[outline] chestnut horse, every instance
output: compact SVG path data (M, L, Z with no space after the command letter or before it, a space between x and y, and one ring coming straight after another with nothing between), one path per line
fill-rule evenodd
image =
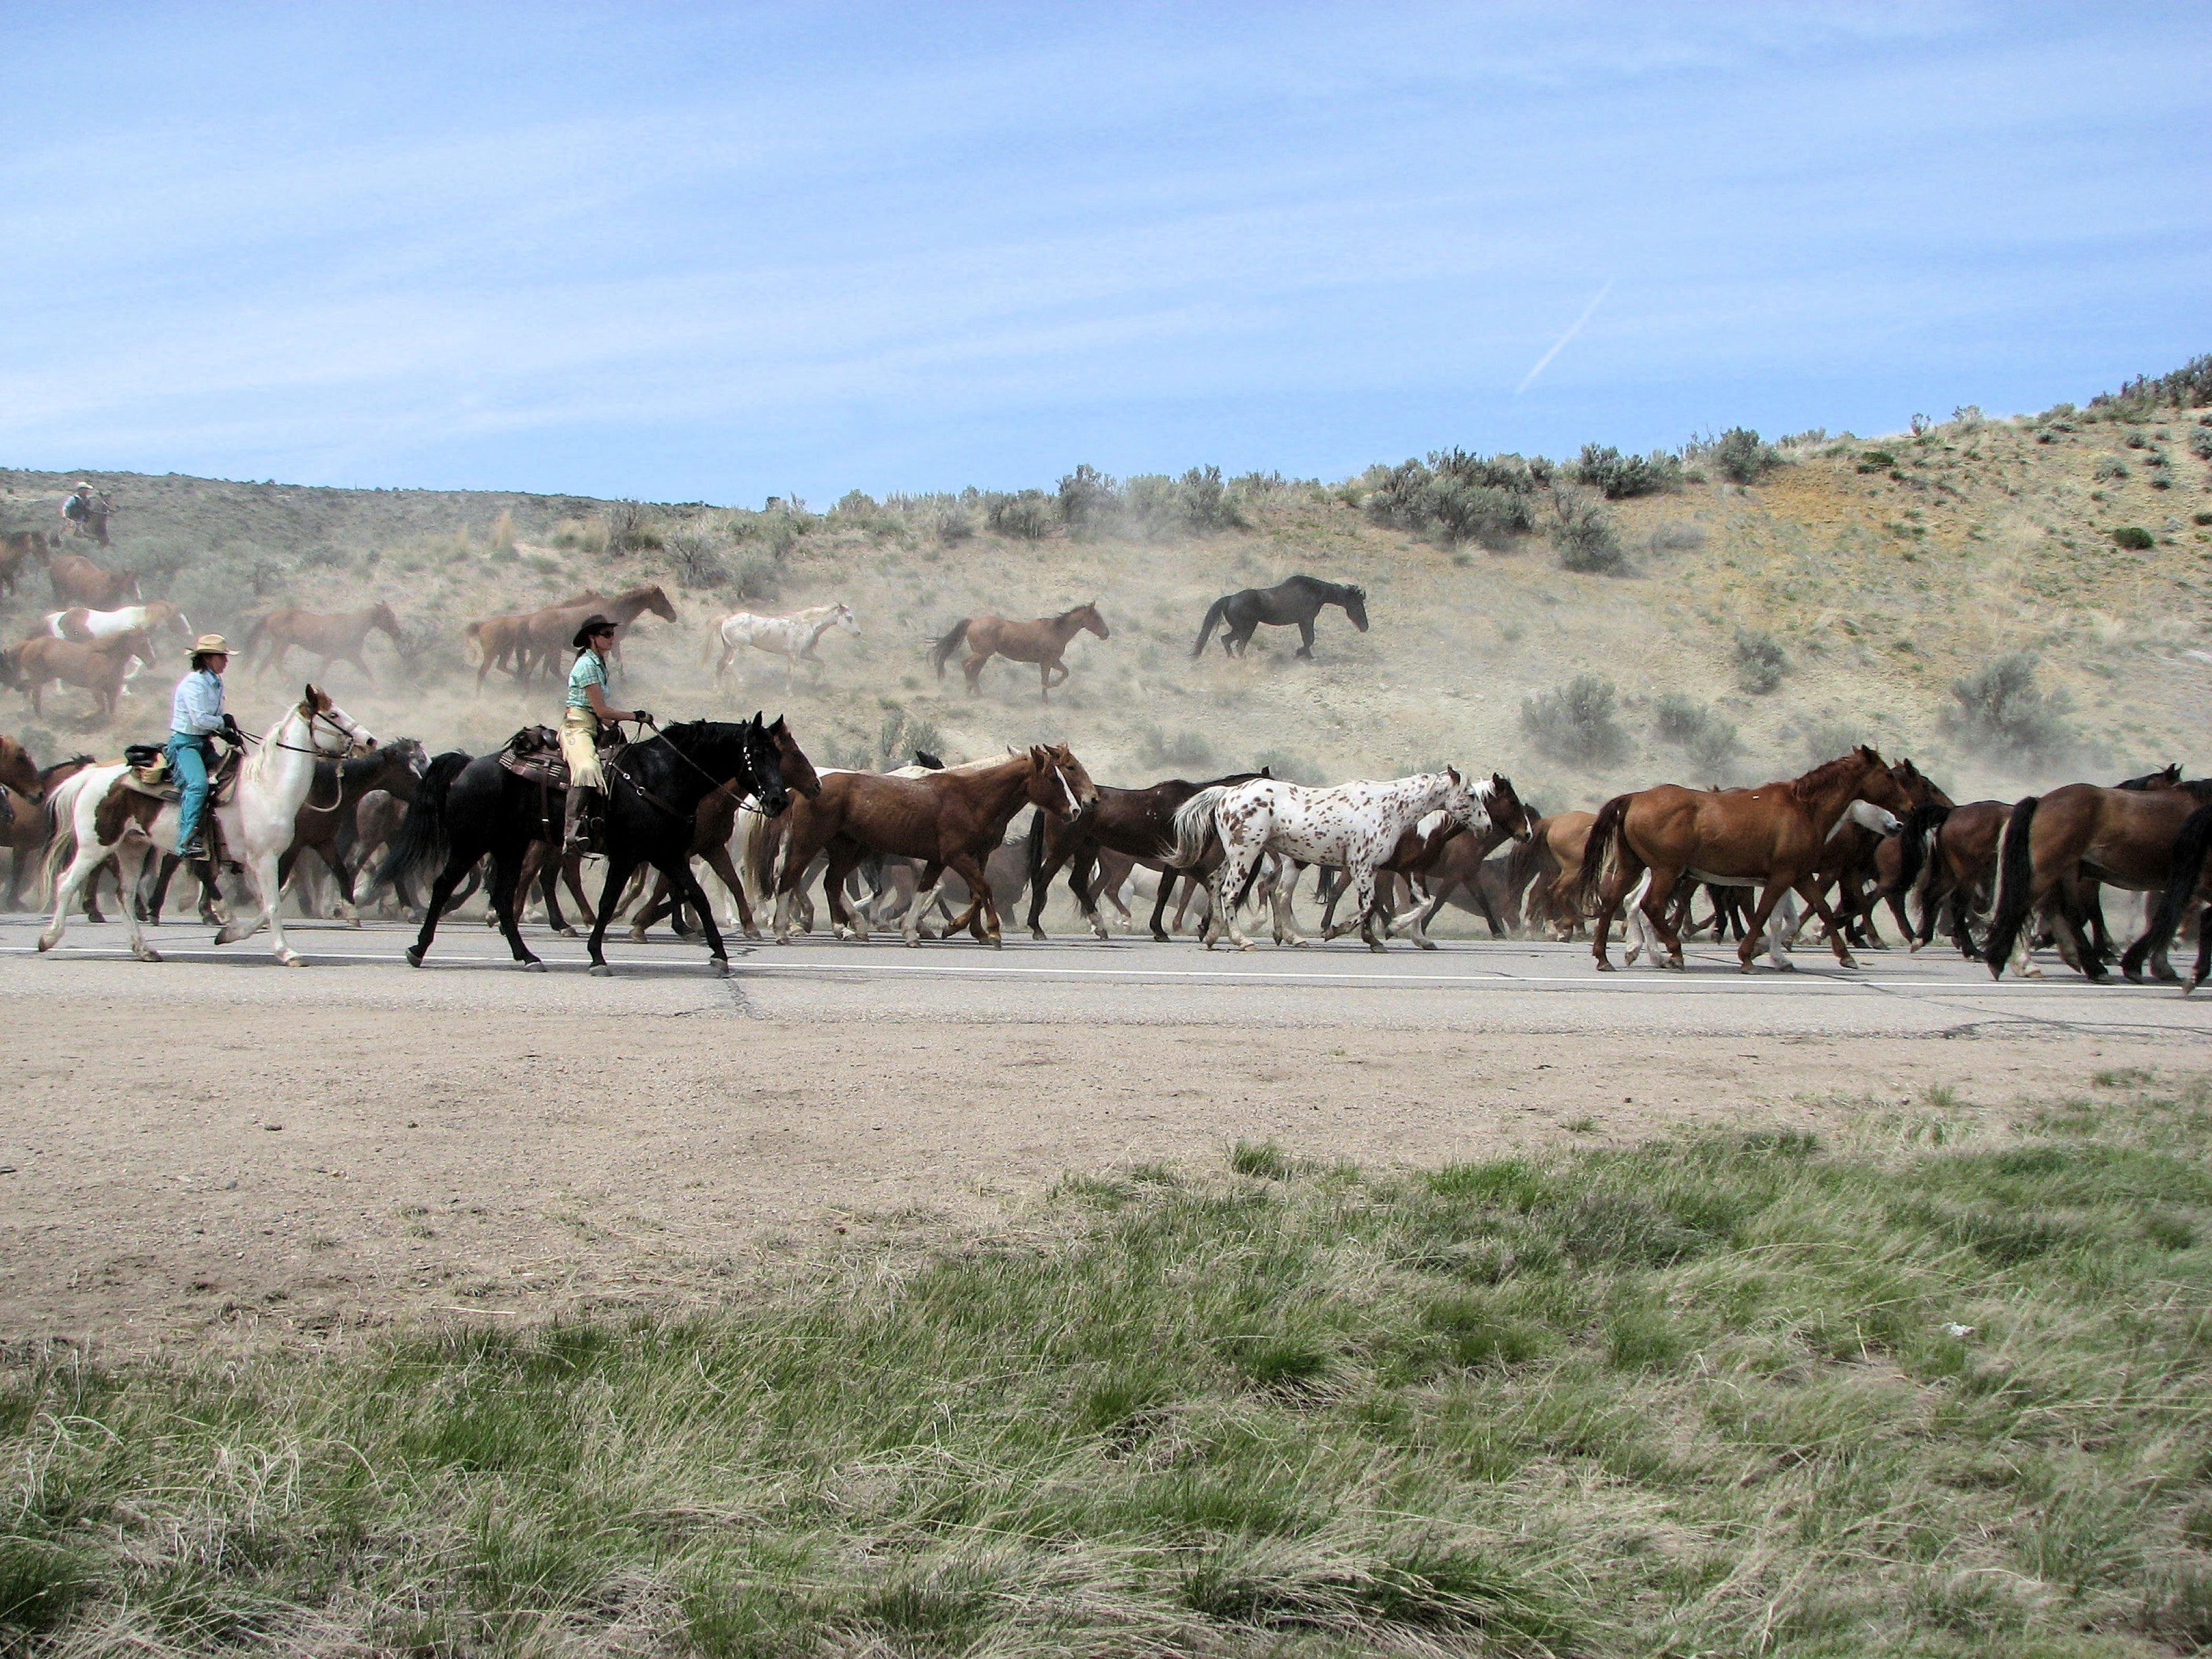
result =
M672 623L678 620L677 612L661 586L647 583L612 596L586 595L522 617L516 672L519 678L526 677L533 665L544 670L546 679L561 678L567 665L571 641L578 627L594 613L605 613L617 625L616 647L618 651L623 636L640 615L648 611Z
M903 920L902 933L908 945L919 944L919 921L933 903L945 871L957 872L969 889L969 908L946 930L969 927L979 942L1001 945L1000 921L984 862L1003 845L1010 821L1024 803L1073 820L1090 811L1097 788L1067 746L1042 745L911 778L855 771L827 775L815 800L793 799L782 852L775 922L776 943L788 943L793 896L817 851L828 854L825 882L830 916L839 935L866 942L867 927L845 898L846 879L870 852L899 854L922 860L921 895Z
M27 562L34 558L42 567L50 562L53 544L47 532L36 530L0 531L0 592L13 595L21 579Z
M1581 896L1584 854L1595 813L1576 811L1541 817L1531 827L1531 838L1510 852L1504 861L1506 883L1522 899L1528 926L1547 925L1557 940L1577 935L1584 913Z
M2016 803L2007 820L1999 852L1996 908L1984 960L1996 978L2012 963L2033 976L2026 945L2027 921L2046 903L2054 914L2061 956L2094 981L2107 978L2104 951L2085 932L2087 885L2100 883L2134 891L2160 892L2169 885L2176 843L2187 820L2212 798L2212 780L2196 780L2157 790L2075 784ZM2160 956L2152 963L2158 978L2173 976Z
M1839 964L1856 967L1840 927L1820 891L1814 875L1829 837L1850 806L1861 800L1902 817L1913 805L1876 751L1863 745L1797 778L1746 789L1711 791L1664 785L1616 797L1604 805L1590 830L1583 863L1583 903L1598 902L1593 953L1601 971L1613 971L1607 949L1610 925L1623 902L1649 872L1640 909L1651 935L1665 945L1665 956L1654 952L1655 965L1684 969L1680 939L1667 915L1678 878L1686 870L1701 880L1760 884L1760 896L1738 953L1741 970L1747 973L1765 937L1768 919L1785 893L1795 891L1827 926Z
M55 554L48 561L48 574L54 597L64 607L82 606L94 611L108 611L139 602L141 598L137 574L128 572L110 572L80 553Z
M289 650L295 646L322 658L318 677L327 676L334 663L342 659L359 667L373 685L375 678L361 654L371 631L383 631L398 647L404 644L398 620L389 604L379 603L356 611L324 615L289 605L272 611L253 623L241 650L241 658L250 658L258 645L264 648L257 669L261 672L273 667L282 673Z
M95 643L82 643L40 635L0 653L0 683L10 685L29 697L34 714L43 715L42 697L46 685L58 681L91 692L98 705L98 719L112 721L133 661L154 662L154 648L144 632L134 631Z
M994 654L1038 666L1042 699L1048 702L1050 689L1071 677L1061 659L1066 647L1079 632L1088 630L1103 641L1110 636L1095 602L1077 605L1054 617L1015 622L994 616L963 618L933 645L931 654L938 678L942 680L946 663L964 643L970 655L962 665L969 693L978 693L981 671Z

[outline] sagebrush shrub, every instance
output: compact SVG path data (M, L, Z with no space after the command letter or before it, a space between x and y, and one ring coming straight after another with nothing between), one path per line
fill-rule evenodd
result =
M1616 691L1612 681L1593 675L1582 675L1557 689L1524 700L1522 711L1522 729L1540 750L1553 757L1583 768L1612 764L1626 755L1630 740L1614 715Z
M1772 447L1762 442L1756 430L1739 427L1725 431L1713 448L1712 462L1723 477L1731 482L1745 485L1754 483L1779 464L1779 457Z
M1661 738L1682 746L1692 761L1706 775L1716 777L1725 775L1741 751L1738 726L1720 717L1709 705L1701 704L1679 693L1661 696L1655 710L1655 725Z
M2112 532L2112 539L2118 547L2131 550L2147 550L2154 545L2154 538L2149 531L2139 526L2123 526Z
M1618 574L1626 568L1626 562L1612 516L1603 509L1599 497L1589 492L1560 488L1553 492L1554 516L1550 532L1561 567L1575 572Z
M1034 542L1043 539L1051 532L1058 515L1054 501L1040 490L1031 489L1012 494L994 491L985 496L987 522L993 532L1010 538Z
M2036 660L2031 653L2015 653L1995 660L1980 670L1955 682L1950 690L1954 706L1945 713L1943 725L1954 736L2002 757L2021 760L2056 758L2075 746L2069 723L2070 701L2063 691L2045 693L2036 685Z
M1734 665L1740 688L1753 695L1764 695L1776 689L1787 669L1787 658L1782 646L1772 635L1763 631L1738 629L1734 642Z
M1595 489L1607 500L1623 499L1679 489L1681 483L1680 459L1667 452L1656 450L1648 457L1622 454L1616 447L1585 444L1572 471L1577 481Z

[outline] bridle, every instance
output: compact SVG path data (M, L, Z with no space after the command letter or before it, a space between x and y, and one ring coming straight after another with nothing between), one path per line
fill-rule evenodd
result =
M667 738L666 732L656 726L650 737L638 741L637 748L654 740L665 742L668 750L708 785L710 791L721 788L729 780L718 779ZM618 775L647 802L670 817L680 819L689 816L660 799L640 782L615 760L608 759L603 764ZM758 771L749 751L746 757L749 769ZM743 729L751 732L749 722Z
M309 744L304 746L246 732L240 727L240 736L248 743L308 755L318 760L343 761L368 748L367 734L347 717L317 707L310 707L305 713ZM325 724L347 741L344 750L336 753L325 750L313 741L318 724ZM303 804L305 809L319 812L334 810L343 803L343 779L334 772L334 792L331 802L319 805L313 800L312 775L308 798Z

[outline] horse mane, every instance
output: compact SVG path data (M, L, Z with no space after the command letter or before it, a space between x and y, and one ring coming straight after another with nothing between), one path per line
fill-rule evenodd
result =
M2175 793L2185 793L2201 803L2212 803L2212 778L2197 779L2177 781L2173 787Z
M1821 764L1791 781L1789 787L1800 802L1808 802L1850 773L1859 763L1858 750L1855 748L1850 754Z
M1081 603L1065 611L1053 619L1056 622L1066 622L1075 617L1078 613L1086 611L1096 611L1096 601Z
M39 775L42 787L47 784L54 774L68 767L76 766L81 769L98 764L96 757L88 753L81 752L65 759L55 762L40 769Z

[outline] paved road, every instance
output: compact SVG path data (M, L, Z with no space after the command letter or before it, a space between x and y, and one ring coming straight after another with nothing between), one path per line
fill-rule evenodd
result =
M400 957L413 930L394 924L291 923L287 932L314 966L301 973L276 967L263 940L217 948L204 926L169 924L155 934L163 966L130 963L121 925L74 926L54 957L29 966L99 994L202 998L218 972L222 998L250 1001L590 1012L712 1011L769 1019L1410 1028L1473 1031L1759 1034L1844 1036L2068 1034L2195 1044L2212 1032L2212 994L2185 1000L2170 987L2090 986L2051 958L2043 981L1998 981L1949 951L1863 952L1860 970L1840 970L1826 950L1799 949L1797 972L1737 972L1732 950L1692 948L1686 974L1639 968L1598 974L1585 945L1528 941L1452 941L1429 953L1399 946L1378 955L1351 942L1238 953L1130 939L1012 941L995 952L969 942L842 944L823 938L735 948L730 979L708 975L697 948L659 937L643 947L611 937L614 980L589 978L580 943L527 929L550 973L517 972L496 937L472 920L445 927L424 969L410 969ZM0 959L34 957L35 918L0 917ZM38 982L6 975L19 994Z

